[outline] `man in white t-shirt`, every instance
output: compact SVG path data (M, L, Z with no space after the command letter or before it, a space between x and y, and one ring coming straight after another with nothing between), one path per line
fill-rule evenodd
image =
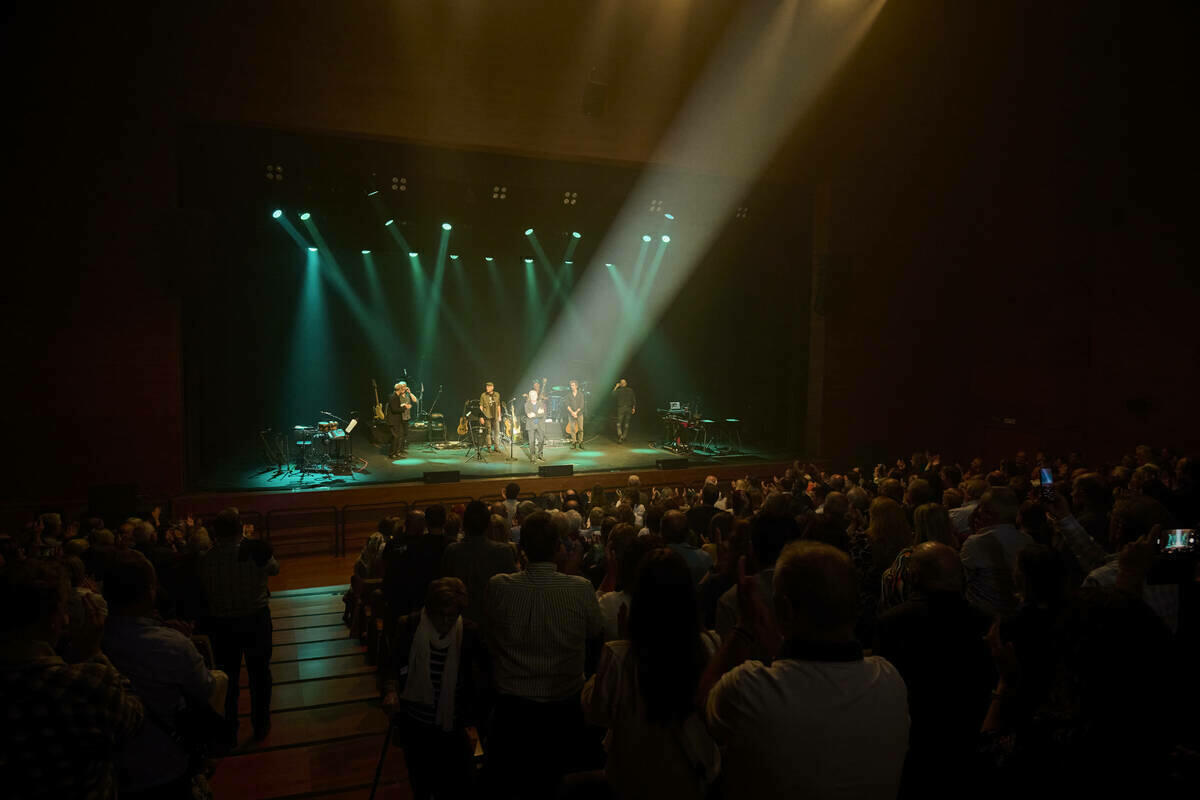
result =
M897 794L908 741L909 723L906 687L895 666L879 656L865 657L853 634L857 615L858 585L851 560L844 552L823 543L803 541L787 546L778 560L774 575L775 626L759 597L754 579L739 581L739 622L710 664L700 684L712 736L722 745L727 794L740 797L875 798L892 800ZM770 666L756 660L738 664L755 640L774 639L779 653Z

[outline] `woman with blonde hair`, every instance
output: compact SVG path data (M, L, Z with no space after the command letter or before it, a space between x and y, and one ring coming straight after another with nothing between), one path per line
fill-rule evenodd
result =
M881 496L874 499L869 508L869 523L865 531L850 536L850 553L861 580L860 590L861 616L858 631L860 641L869 642L874 640L874 625L880 602L880 589L883 573L893 562L901 551L913 545L913 536L903 507L893 499Z

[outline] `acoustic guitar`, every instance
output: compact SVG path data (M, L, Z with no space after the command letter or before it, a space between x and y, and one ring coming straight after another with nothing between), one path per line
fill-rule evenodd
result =
M386 419L382 404L379 398L377 384L373 378L372 381L375 402L373 408L374 419L379 420L384 420Z

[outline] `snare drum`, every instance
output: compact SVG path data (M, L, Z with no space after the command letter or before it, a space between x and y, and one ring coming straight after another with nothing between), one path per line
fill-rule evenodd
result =
M317 424L318 431L329 432L336 430L340 427L339 423L332 421L322 421Z

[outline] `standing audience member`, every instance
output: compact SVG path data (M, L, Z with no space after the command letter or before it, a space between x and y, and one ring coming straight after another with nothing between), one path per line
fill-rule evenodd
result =
M84 660L70 665L56 654L54 647L67 624L68 577L58 564L34 558L6 564L0 575L0 706L4 711L4 723L0 738L0 784L7 798L84 798L106 800L117 797L116 755L143 726L143 706L137 697L126 689L123 677L99 650L104 623L95 604L85 603L93 638L79 644Z
M707 730L695 697L700 676L717 645L716 637L701 631L696 595L688 566L678 554L666 548L649 551L642 560L633 587L628 639L605 644L594 679L584 688L583 703L588 723L607 727L605 775L615 796L629 800L665 798L704 798L719 769L719 753Z
M913 510L914 527L914 546L923 542L937 542L958 549L958 540L946 510L942 505L930 502L922 505ZM907 599L910 590L909 583L910 576L907 567L908 561L913 551L913 545L903 549L896 557L892 564L882 575L881 586L880 613L897 605Z
M383 593L391 619L413 612L422 606L430 582L440 576L441 563L446 544L440 530L436 534L426 530L426 514L420 511L411 511L406 517L404 535L394 538L386 550L383 583ZM444 517L438 519L435 512L435 521L444 524Z
M679 554L687 564L693 579L693 584L698 586L700 582L713 566L713 559L701 549L690 542L688 519L682 511L673 510L665 513L661 526L662 534L669 548Z
M715 506L719 493L716 485L706 483L700 491L700 503L689 508L686 514L688 526L695 539L699 540L708 534L710 520L719 510Z
M516 572L518 568L514 551L509 545L489 540L486 536L489 519L487 507L482 501L473 501L467 505L463 517L463 524L466 536L462 542L450 544L444 553L442 569L443 575L460 579L466 585L466 595L469 601L463 612L464 618L477 625L482 624L485 619L484 609L490 578L495 574Z
M189 753L179 742L180 709L188 704L198 707L211 705L223 712L228 679L223 672L210 672L188 635L155 619L157 581L154 565L134 549L117 554L109 570L103 590L110 609L103 640L103 650L145 705L146 717L142 730L132 738L120 754L121 798L154 798L186 800L192 797L193 779Z
M1020 504L1017 496L1010 488L994 487L982 494L976 513L980 530L964 541L960 554L967 573L967 598L975 606L991 616L1009 613L1017 608L1012 577L1019 551L1033 542L1030 536L1017 528L1016 523Z
M973 479L967 482L965 489L965 503L950 511L951 521L960 537L966 537L971 531L970 518L976 510L983 495L988 489L988 482L983 479Z
M737 797L839 797L890 800L896 797L908 742L909 721L904 681L891 663L878 656L865 657L853 634L858 614L858 579L849 555L824 543L800 541L786 547L774 571L776 631L751 579L739 582L739 618L732 635L713 659L701 681L700 698L705 698L710 731L723 749L723 785ZM778 655L770 665L747 660L752 642L766 638L762 643Z
M495 797L550 797L561 775L576 764L582 753L583 718L580 703L588 645L600 637L603 621L593 588L586 578L558 573L554 564L563 547L547 512L535 512L522 522L521 546L529 562L525 571L491 577L487 607L487 633L497 695L491 733L488 767Z
M243 656L246 662L251 700L251 720L255 741L261 741L269 734L272 685L270 666L273 628L269 606L268 576L277 575L280 569L269 543L245 537L237 508L226 508L212 522L213 548L199 559L197 567L208 613L200 627L211 637L216 667L228 675L229 688L226 694L225 716L231 732L231 745L237 744L239 680Z

